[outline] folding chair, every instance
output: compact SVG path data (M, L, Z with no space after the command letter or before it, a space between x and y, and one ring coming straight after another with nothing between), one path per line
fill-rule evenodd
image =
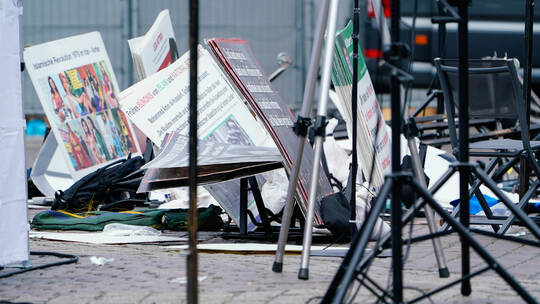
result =
M469 114L471 119L495 119L500 130L503 123L518 123L521 139L499 138L478 141L470 144L469 155L473 157L490 157L491 159L485 169L493 180L498 180L506 173L509 168L516 167L521 157L527 161L532 169L532 173L529 190L522 196L517 207L523 210L524 206L535 194L540 184L540 167L533 152L540 150L540 141L530 141L530 137L522 89L517 73L515 61L511 59L490 59L488 60L469 60ZM457 60L447 60L436 58L434 62L436 67L444 97L446 112L448 117L449 135L453 153L457 156L458 146L457 126L455 122L458 110L458 73ZM500 234L504 234L515 220L513 213L509 217L494 216L479 188L481 183L477 180L472 182L470 194L475 194L487 218L474 221L471 217L471 224L491 224L495 231ZM504 133L495 130L494 135ZM502 162L507 157L508 161Z

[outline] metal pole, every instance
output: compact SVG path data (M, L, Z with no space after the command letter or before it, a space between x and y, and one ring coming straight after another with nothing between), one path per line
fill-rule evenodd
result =
M322 43L327 23L328 14L329 0L325 0L321 5L317 23L316 31L313 44L307 81L305 85L303 101L301 112L296 123L296 129L298 137L295 156L295 160L293 164L293 168L290 174L286 200L282 220L277 248L274 263L272 269L275 272L282 272L284 251L286 246L294 202L293 200L296 189L303 151L309 125L309 120L313 97L317 79L318 69L322 47Z
M328 93L330 88L332 62L333 60L336 28L336 24L339 0L331 0L330 5L328 27L326 35L325 45L326 45L322 70L320 93L320 99L318 105L318 111L315 124L315 142L314 147L315 151L309 197L308 211L306 217L303 238L303 246L301 260L301 265L298 276L301 279L307 280L309 276L309 272L308 268L313 226L314 208L317 190L321 154L325 131L328 97Z
M189 196L188 222L189 242L189 252L187 256L187 272L188 276L187 285L187 297L188 303L193 304L198 303L198 266L197 243L198 218L197 211L197 176L198 172L197 167L197 113L198 105L197 82L198 68L197 64L198 48L198 39L199 11L198 0L190 0L189 7L190 16L189 17L189 43L190 51L189 55L190 59L189 82L190 87L189 108Z
M530 128L530 116L531 94L531 79L533 38L533 29L534 7L534 0L526 0L525 23L524 35L525 39L525 55L524 66L523 89L523 98L525 102L526 114L528 128ZM523 155L520 160L520 165L519 188L520 200L523 196L526 193L529 187L529 182L531 170L531 166Z
M396 303L403 303L403 277L402 240L401 231L402 226L401 219L402 215L401 208L401 201L398 199L401 194L401 186L399 180L392 186L391 223L392 254L393 298ZM392 173L395 174L401 171L401 155L400 151L401 145L400 141L401 127L401 99L400 95L401 85L397 71L393 70L391 77L391 104L392 126L392 154L391 158L392 168ZM396 44L400 42L400 0L393 0L391 3L391 35L392 47L398 48ZM392 54L397 58L391 63L401 69L401 60L398 54Z
M401 194L401 186L399 181L393 184L392 191L391 218L392 255L393 287L393 294L395 303L402 303L403 297L403 277L402 270L403 266L402 253L401 219L402 215L401 208L401 202L399 198ZM397 72L393 71L391 78L391 100L392 104L391 108L392 118L392 173L397 173L401 171L400 162L401 158L400 151L400 133L401 128L400 105L400 82L398 78ZM392 3L398 2L398 0L394 0Z
M438 25L438 49L437 53L439 58L446 58L445 45L446 47L446 23L440 22ZM437 94L437 114L444 114L444 99L441 93ZM443 15L444 11L442 7L442 4L438 3L438 8L439 16ZM437 85L437 87L440 91L440 85ZM434 76L437 77L439 76Z
M533 43L533 24L534 14L535 0L526 0L526 11L525 34L526 54L525 58L524 67L524 96L526 108L526 111L527 121L530 126L530 116L531 94L532 61Z
M351 179L351 185L347 185L351 187L350 210L350 223L351 239L357 231L356 226L356 183L358 166L357 151L357 110L358 88L357 82L358 80L358 59L359 29L359 14L360 12L358 0L354 0L353 15L353 34L352 39L353 47L352 62L353 60L352 83L352 136L351 140L352 144L352 150Z
M130 10L128 19L130 23L130 31L129 38L138 37L139 19L139 0L130 0ZM133 62L130 55L128 60L129 64L127 67L127 75L128 83L131 84L134 82L135 76L133 70Z
M469 161L469 156L468 154L469 146L468 142L469 138L468 103L469 83L468 68L468 5L469 1L462 0L458 2L458 11L460 18L458 25L458 34L459 48L458 52L459 62L459 149L458 156L461 166L459 167L460 177L460 220L465 229L469 229L470 220L469 215L469 194L468 192L470 168L466 165ZM470 244L467 238L461 237L462 269L462 276L468 276L470 273ZM471 294L471 288L470 279L467 278L462 281L461 288L461 293L466 296Z
M132 2L131 0L124 0L122 13L121 17L123 22L122 23L122 37L123 41L127 41L128 39L132 38L132 20L131 16ZM124 48L124 50L122 53L122 68L123 76L121 79L121 84L123 88L127 88L133 81L132 61L129 48Z
M295 28L298 38L295 45L296 62L299 71L296 78L299 83L305 87L306 81L305 46L305 33L306 29L305 24L305 18L304 1L295 1ZM298 101L303 98L301 90L297 90L297 93L295 97Z

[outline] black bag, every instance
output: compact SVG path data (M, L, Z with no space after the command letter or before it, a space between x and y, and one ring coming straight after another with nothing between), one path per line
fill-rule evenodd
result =
M351 227L349 223L351 212L349 202L343 192L337 192L321 199L321 214L325 225L335 238L336 241L349 242L351 238Z
M71 187L64 191L57 191L51 209L54 210L62 210L74 213L83 212L87 212L97 210L98 206L116 202L116 201L134 198L137 196L136 191L142 178L142 172L140 168L144 163L143 157L137 156L132 158L130 154L127 158L116 161L85 176L73 184Z

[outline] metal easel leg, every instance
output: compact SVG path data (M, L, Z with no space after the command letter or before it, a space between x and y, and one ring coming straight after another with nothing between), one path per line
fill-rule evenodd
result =
M301 260L301 266L299 271L298 278L306 280L309 278L309 260L312 237L312 233L315 201L318 183L321 153L325 134L326 119L328 98L328 92L330 87L332 63L333 59L336 28L336 23L338 11L339 0L331 0L330 5L328 26L325 44L327 46L325 50L322 71L320 93L320 99L318 105L318 110L315 125L315 139L314 148L315 152L310 189L308 209L304 230L303 244Z
M284 252L287 241L288 235L294 203L294 196L296 189L303 151L308 129L311 123L310 117L311 107L317 79L320 57L324 35L328 19L328 11L330 0L324 0L321 4L321 8L318 17L317 26L315 35L306 85L304 93L302 109L295 125L295 131L298 136L295 158L292 171L290 173L286 201L284 209L276 253L272 269L275 272L282 272Z

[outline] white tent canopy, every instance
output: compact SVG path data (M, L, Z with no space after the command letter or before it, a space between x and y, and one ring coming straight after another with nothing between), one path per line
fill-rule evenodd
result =
M17 1L7 0L0 0L0 60L0 106L2 113L0 120L0 254L0 266L28 260L28 233L29 227L27 217L27 210L26 206L27 200L25 166L24 135L24 121L22 108L20 60L19 17L22 12L22 7L17 7Z

